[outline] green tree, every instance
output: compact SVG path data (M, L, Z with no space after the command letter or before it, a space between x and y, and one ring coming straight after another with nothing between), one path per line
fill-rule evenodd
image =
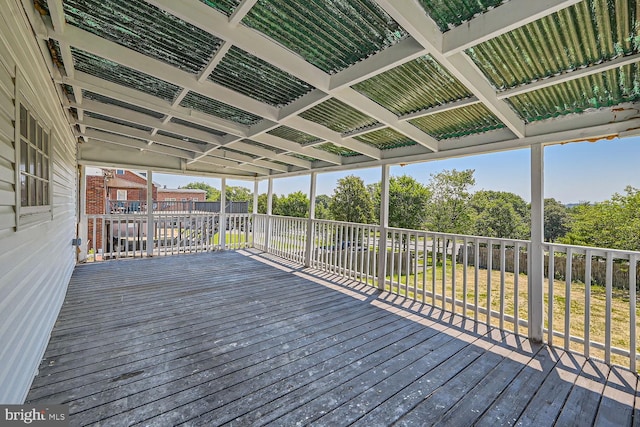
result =
M248 188L240 186L226 186L225 194L227 201L248 202L252 201L252 192Z
M338 221L342 221L362 223L371 223L373 219L373 202L366 188L362 179L353 175L350 175L339 180L330 204L330 210L333 218Z
M308 196L299 190L286 196L282 196L278 198L277 209L274 209L274 214L278 215L296 217L308 217L310 204Z
M427 205L429 200L430 192L428 188L411 177L407 175L397 177L390 177L389 188L389 226L410 229L421 229L424 225L426 219ZM367 188L372 196L377 219L379 220L380 216L379 212L380 208L381 190L381 186L379 182L368 186Z
M266 193L263 193L258 195L258 213L261 214L266 214L267 212L267 206L268 198ZM278 201L278 196L275 194L273 194L272 199L272 209L273 213L275 213L277 209Z
M570 218L566 207L561 203L552 198L544 199L544 240L550 242L555 242L560 238L565 236L569 230Z
M331 197L323 194L316 196L316 202L315 219L331 219L331 213L329 208L331 201Z
M217 189L203 182L194 182L186 185L182 188L193 189L198 189L206 191L206 200L211 201L216 201L220 200L220 190Z
M526 201L514 193L498 191L482 190L473 194L470 200L470 206L474 209L473 234L482 236L504 238L525 239L529 237L529 218L528 207Z
M471 232L473 228L472 217L473 212L469 203L471 196L469 190L475 183L474 170L458 171L454 169L443 171L437 174L433 174L427 187L431 194L428 205L427 219L426 223L429 230L434 231L450 233L466 234Z

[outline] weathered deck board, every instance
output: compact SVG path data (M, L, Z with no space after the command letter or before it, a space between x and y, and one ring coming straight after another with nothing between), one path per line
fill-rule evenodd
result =
M638 380L635 374L555 349L530 345L528 340L391 295L381 294L373 288L247 251L116 261L77 267L71 281L68 294L27 401L70 404L71 425L156 425L304 425L472 425L638 425Z

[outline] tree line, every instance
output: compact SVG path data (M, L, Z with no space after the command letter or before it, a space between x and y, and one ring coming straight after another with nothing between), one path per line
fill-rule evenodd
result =
M410 229L501 238L530 239L530 204L515 193L488 190L470 191L475 184L474 169L460 171L453 169L430 175L430 181L424 184L407 175L390 177L389 186L389 226ZM596 203L584 202L568 207L553 198L545 199L544 208L545 241L569 244L632 250L640 250L640 190L628 185L622 194L616 193L608 200ZM379 223L381 184L375 183L367 186L361 178L353 175L340 179L332 195L317 195L315 218L360 223ZM273 195L272 208L275 215L299 217L309 217L309 195L299 191L286 195ZM246 188L226 186L226 200L253 202L252 192ZM186 188L206 189L208 200L219 200L220 191L203 183L191 183ZM267 213L267 194L260 194L258 198L258 213Z

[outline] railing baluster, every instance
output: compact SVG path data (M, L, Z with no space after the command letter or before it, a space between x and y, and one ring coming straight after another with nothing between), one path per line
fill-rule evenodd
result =
M489 239L487 242L487 304L486 302L487 308L486 322L487 326L491 326L492 310L492 272L493 268L492 264L493 258L493 242Z
M447 250L448 244L446 236L442 236L442 275L441 280L442 278L441 288L442 298L442 302L441 306L443 310L446 310L446 281L447 259L446 261L447 255Z
M418 261L419 257L418 252L418 243L419 237L418 233L414 233L414 255L412 264L413 272L413 289L414 299L418 301L418 288L417 290L418 282Z
M520 247L518 241L514 245L514 333L519 336L519 273Z
M637 255L630 255L629 260L629 306L630 328L629 333L630 341L629 345L630 357L629 355L630 363L630 370L633 372L637 372L636 361L637 356L636 343L636 297L637 275Z
M605 364L611 364L611 348L612 332L611 328L612 324L612 297L613 275L613 256L612 252L607 252L606 257L606 291L605 314Z
M451 266L452 274L451 272L452 295L451 308L451 312L455 314L456 313L457 287L456 267L457 265L457 241L456 237L452 237L452 253Z
M500 241L500 301L499 326L500 330L504 330L505 304L505 291L506 253L506 245L504 241Z
M479 254L480 250L479 241L476 237L474 248L474 309L474 319L477 323L478 319L479 313L478 307L479 309Z
M427 278L428 256L428 244L426 234L422 234L423 242L423 266L422 271L423 275L422 280L422 302L426 304L426 298Z
M432 235L432 250L431 254L432 258L432 306L436 307L436 293L437 271L437 240L435 235Z
M554 286L555 266L554 247L551 245L549 245L549 255L548 278L549 289L548 292L548 344L551 345L553 344L553 320L554 298Z
M572 271L572 260L573 254L571 248L567 248L566 253L565 282L565 308L564 331L564 346L565 350L569 350L570 345L571 331L571 293Z
M465 318L467 317L467 304L468 282L468 246L469 242L467 237L463 237L463 285L462 283L463 288L463 299L462 306L463 308L462 313Z

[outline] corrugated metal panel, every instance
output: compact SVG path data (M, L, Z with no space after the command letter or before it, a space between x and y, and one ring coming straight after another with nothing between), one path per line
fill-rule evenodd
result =
M97 113L86 111L85 114L86 117L97 119L105 121L116 124L118 124L130 127L141 130L149 131L153 130L149 127L134 123L114 118Z
M180 104L180 106L193 109L199 111L224 119L248 126L255 124L261 121L261 117L255 115L213 99L207 97L194 92L189 92L184 98Z
M388 128L383 128L355 137L358 140L374 146L382 150L414 145L416 144L416 142L392 129Z
M315 147L314 148L342 156L347 157L356 156L361 154L343 147L340 147L332 143L328 142Z
M207 127L194 123L183 120L175 117L170 120L170 122L206 132L216 136L223 136L227 134L224 132Z
M200 29L141 0L64 0L64 10L67 23L146 55L195 74L205 67L211 56L220 46L221 40Z
M419 0L419 2L425 10L428 15L436 22L440 29L444 32L461 24L468 21L474 17L494 8L509 0Z
M515 110L528 122L546 119L552 117L574 113L579 113L589 108L595 108L612 106L620 103L640 100L640 68L637 63L589 76L509 98L510 102Z
M443 139L456 138L468 135L486 132L488 131L505 127L503 123L482 104L473 105L415 119L410 120L410 123L439 140Z
M297 0L260 0L241 22L259 31L300 55L307 61L330 74L340 71L390 46L407 37L407 33L382 9L374 2L370 0L338 1L332 0L313 0L305 2L303 7Z
M368 116L340 101L334 98L332 98L300 114L302 118L325 126L337 132L343 133L347 133L366 128L378 123L376 120Z
M235 10L240 3L240 0L199 0L203 3L213 8L226 15L226 16L230 16Z
M14 192L13 188L6 187L14 178L14 161L8 147L12 146L13 135L6 136L7 110L13 111L12 89L5 84L10 78L16 62L35 94L29 100L35 112L45 118L52 127L53 193L53 220L16 231L14 206L4 204L0 206L0 316L0 385L0 403L22 403L44 352L51 331L62 303L68 282L75 263L75 251L70 240L75 236L76 212L76 144L50 78L47 66L42 58L31 28L20 24L27 21L23 14L21 1L16 0L3 1L3 12L0 16L0 114L0 190Z
M184 141L202 145L204 146L209 145L207 142L198 140L196 139L186 137L182 135L180 135L162 130L158 130L157 133L158 135L165 136L182 140Z
M234 46L227 53L222 60L215 68L208 78L212 81L255 99L277 107L282 107L314 89L314 87L286 72L281 70L265 61L254 56Z
M177 85L172 84L108 60L72 47L71 49L74 61L75 69L112 82L118 84L161 98L172 103L180 89Z
M543 78L548 77L606 61L622 55L639 52L640 34L639 22L640 8L635 0L586 0L573 6L500 36L467 50L467 52L496 88L502 90Z
M320 139L314 136L298 130L285 126L280 126L272 130L267 133L276 136L305 145L319 141Z
M243 139L242 142L243 142L250 145L261 148L266 149L275 153L278 154L284 153L285 151L272 146L255 141L247 139Z
M404 64L357 84L353 88L399 116L472 96L471 92L429 55L427 55Z
M300 154L288 154L288 156L289 156L304 160L311 162L317 161L318 160L312 157Z
M92 100L103 103L117 106L148 115L155 118L163 118L164 114L141 107L108 97L95 93L86 90L82 90L83 98L88 100ZM70 86L71 94L73 94L73 90Z

